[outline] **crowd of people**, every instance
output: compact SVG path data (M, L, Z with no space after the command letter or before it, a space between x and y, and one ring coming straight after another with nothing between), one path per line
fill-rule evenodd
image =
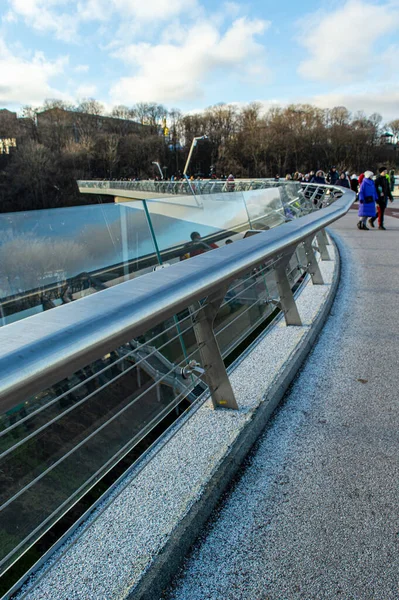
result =
M284 180L313 184L327 184L344 187L350 189L356 193L356 200L359 201L359 208L358 212L359 220L357 224L358 229L363 230L369 230L367 224L374 229L375 221L378 220L378 230L386 230L384 223L384 215L388 202L393 202L393 193L395 185L395 174L394 170L388 171L387 167L381 167L376 177L372 171L368 170L359 175L351 174L347 171L339 171L333 165L327 174L323 170L311 171L305 174L297 172L293 174L287 174ZM280 181L279 175L275 175L275 180Z
M359 176L354 173L351 174L347 171L343 171L339 172L335 166L332 166L328 173L323 171L324 170L311 171L305 174L298 172L284 176L286 181L297 181L303 183L311 183L336 185L348 188L358 193L362 177L362 175ZM384 168L387 174L392 192L394 188L394 171L391 170L388 175L388 170ZM280 181L280 176L276 175L274 180Z

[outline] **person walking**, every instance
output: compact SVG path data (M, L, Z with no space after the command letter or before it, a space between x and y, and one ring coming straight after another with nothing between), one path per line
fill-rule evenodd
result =
M357 224L358 229L363 230L369 230L366 224L368 218L371 220L376 218L376 202L378 199L378 194L373 179L373 171L365 171L363 180L360 187L359 196L359 207L358 212L359 220Z
M388 200L393 202L392 193L390 187L390 183L386 177L387 173L387 168L382 166L379 170L379 175L375 181L375 185L378 197L377 201L377 205L378 227L379 230L386 230L384 223L384 216L385 210L387 206ZM369 223L371 227L374 227L374 222L377 217L373 217L369 219Z

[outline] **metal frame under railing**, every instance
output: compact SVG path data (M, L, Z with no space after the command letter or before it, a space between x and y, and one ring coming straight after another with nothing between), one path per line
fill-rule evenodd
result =
M178 333L173 338L179 340L186 328L195 331L196 345L176 364L166 364L167 371L150 386L159 391L159 382L167 377L178 394L157 420L175 405L202 380L208 387L215 408L238 408L218 344L214 323L219 309L230 302L227 292L232 283L241 278L253 279L253 273L274 272L277 297L264 297L260 301L281 308L288 325L301 325L289 276L288 264L298 248L303 269L311 276L313 284L322 284L323 280L314 251L314 237L322 260L329 260L324 228L345 214L351 206L354 196L352 192L329 186L318 186L318 196L325 199L327 189L335 200L333 204L276 228L171 266L99 292L94 295L7 326L0 330L0 409L7 404L17 404L74 374L117 348L126 347L125 351L112 365L87 377L85 384L100 376L108 369L122 366L129 356L135 355L135 364L127 368L123 366L115 379L138 367L152 355L155 359L155 372L160 349L142 346L133 340L187 308L186 316L173 326ZM6 451L6 455L89 399L90 395L64 411ZM88 482L96 480L131 448L129 441L121 450L92 475ZM77 447L72 447L65 455L17 492L19 496L56 467L65 457L72 457ZM70 500L68 497L63 504L42 523L41 527L59 518ZM33 531L19 545L25 549L26 540L37 538L37 532ZM50 402L55 403L75 390L69 389ZM108 425L108 421L82 441L80 445ZM128 402L111 420L130 409ZM189 379L186 389L181 377ZM15 494L3 506L16 500ZM77 382L74 389L78 390L83 382ZM73 491L76 497L83 488ZM149 422L146 431L155 424ZM140 430L137 440L145 433Z

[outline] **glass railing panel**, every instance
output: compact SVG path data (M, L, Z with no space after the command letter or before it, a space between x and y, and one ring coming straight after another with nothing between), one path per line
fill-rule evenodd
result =
M294 218L298 218L314 210L314 204L304 195L301 184L298 183L278 184L269 183L269 187L265 187L265 182L262 182L262 189L253 190L250 192L244 193L244 197L251 222L254 229L267 229L272 228Z
M276 308L271 301L275 299L275 282L272 265L266 264L254 269L244 277L235 280L229 289L215 320L215 330L220 348L223 356L228 356L244 339L270 316Z
M274 186L265 189L253 190L243 193L245 204L251 224L251 228L255 230L264 230L270 229L284 223L286 219L285 208L281 195L280 187Z
M129 451L167 415L185 400L186 404L195 402L207 388L197 375L189 373L182 374L182 370L191 360L200 361L199 350L192 329L193 308L165 322L82 369L52 387L16 406L3 406L0 421L0 571L5 569L37 539L106 472Z
M290 182L281 187L281 193L283 201L289 206L296 216L301 216L310 212L314 211L314 206L310 200L304 195L302 184L295 182Z
M155 248L142 202L133 202L128 205L107 204L0 214L0 324L4 325L28 316L83 297L149 271L158 263Z
M228 195L222 193L209 195L177 197L160 201L152 200L145 201L148 211L154 235L162 262L168 264L189 258L218 247L244 237L251 228L242 193L232 193Z
M257 328L263 324L275 311L279 301L279 295L275 275L275 269L276 261L270 261L257 267L245 276L233 282L228 291L215 320L215 329L220 349L225 358L231 352ZM287 275L292 287L295 288L302 279L305 272L298 260L298 257L295 252L287 266Z

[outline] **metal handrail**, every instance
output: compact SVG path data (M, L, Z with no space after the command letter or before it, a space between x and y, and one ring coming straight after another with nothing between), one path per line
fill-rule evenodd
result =
M150 193L174 195L210 194L214 193L239 192L265 188L276 187L287 184L286 180L276 181L274 179L238 180L231 182L224 180L194 180L164 181L142 180L138 181L108 180L78 180L77 183L81 192L88 189L101 190L122 190L146 192ZM289 182L291 185L295 184L300 186L299 182Z
M3 401L18 403L65 378L121 345L136 337L197 301L213 294L261 263L280 256L288 250L292 249L347 213L355 197L354 193L344 188L321 185L317 187L338 191L342 196L328 207L286 223L279 227L213 251L173 265L167 269L147 274L77 301L34 316L0 329L0 408Z

